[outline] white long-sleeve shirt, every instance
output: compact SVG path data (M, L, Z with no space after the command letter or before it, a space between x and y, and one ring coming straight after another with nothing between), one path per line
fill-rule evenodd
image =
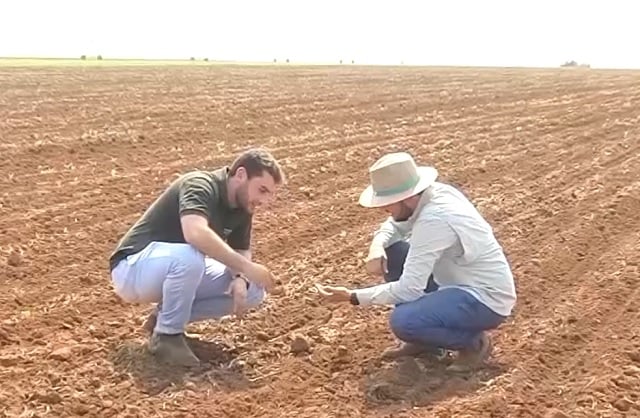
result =
M452 286L467 291L496 313L507 316L511 313L516 301L516 292L512 272L501 246L497 241L490 226L467 198L452 186L437 182L432 187L424 192L414 213L407 221L398 222L389 217L375 233L371 248L385 248L400 240L408 239L410 247L400 280L354 291L361 305L379 304L383 305L410 302L422 297L431 273L441 290Z

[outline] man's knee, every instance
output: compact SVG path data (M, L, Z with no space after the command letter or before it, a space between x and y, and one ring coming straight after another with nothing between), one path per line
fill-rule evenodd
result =
M409 304L408 303L399 305L394 309L390 316L389 321L390 327L395 336L401 340L406 341L410 341L414 340L418 331L416 325L417 325L415 319L412 314Z
M249 289L247 296L247 309L253 309L259 307L265 299L265 292L262 288L257 288L253 284Z
M397 281L402 274L405 262L409 249L409 243L406 241L399 241L384 249L387 259L388 274L383 275L386 282Z
M426 334L433 330L443 326L438 312L432 310L425 306L427 299L423 298L415 301L398 305L391 314L389 321L392 332L400 339L404 341L424 341L430 337Z

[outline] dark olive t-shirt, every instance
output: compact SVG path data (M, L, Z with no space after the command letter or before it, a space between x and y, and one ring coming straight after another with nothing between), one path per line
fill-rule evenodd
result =
M228 173L228 166L211 172L203 171L195 171L184 174L174 181L170 185L152 204L123 237L110 257L110 269L114 268L119 262L128 256L140 251L153 241L180 243L186 243L182 230L180 219L181 214L192 212L201 213L207 217L210 228L226 241L232 249L246 250L250 248L252 215L240 208L233 208L229 205L226 184Z

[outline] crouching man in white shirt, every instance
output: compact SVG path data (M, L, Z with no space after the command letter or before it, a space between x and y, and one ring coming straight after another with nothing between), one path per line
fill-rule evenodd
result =
M380 158L369 170L371 184L361 194L359 202L364 207L381 208L391 215L375 233L367 257L367 272L385 277L385 283L366 288L351 290L344 287L318 286L321 295L330 302L350 302L355 305L396 305L390 317L390 329L403 343L401 347L387 350L383 356L387 358L416 355L442 349L457 351L459 356L450 369L456 371L466 371L481 365L491 353L492 345L487 331L497 328L511 313L516 301L515 285L508 261L490 226L466 197L454 187L436 181L438 171L431 167L418 167L408 153L391 153Z

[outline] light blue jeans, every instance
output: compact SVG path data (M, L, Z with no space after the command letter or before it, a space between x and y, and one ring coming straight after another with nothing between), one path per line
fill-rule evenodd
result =
M210 319L216 319L232 314L233 301L231 295L226 294L232 280L230 271L222 264L214 259L206 257L190 244L159 242L152 242L145 249L122 260L113 270L111 275L116 294L124 301L130 303L157 303L158 317L154 332L169 334L183 333L187 323ZM264 289L252 282L248 290L247 301L248 308L255 308L264 300Z

